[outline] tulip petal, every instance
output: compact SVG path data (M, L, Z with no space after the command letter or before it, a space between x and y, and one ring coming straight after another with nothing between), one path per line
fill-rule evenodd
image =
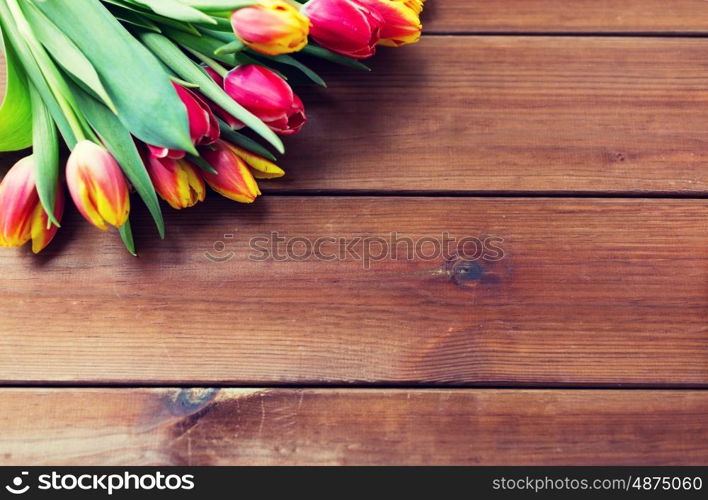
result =
M249 165L248 166L256 171L252 172L254 177L260 179L268 179L281 177L285 175L285 171L272 162L243 148L227 143L230 149Z

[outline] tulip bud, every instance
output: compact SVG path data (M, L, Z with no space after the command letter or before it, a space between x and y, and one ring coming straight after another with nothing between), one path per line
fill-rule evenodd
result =
M179 85L172 83L178 95L186 108L189 123L190 135L193 144L196 146L213 144L219 137L220 132L218 122L207 104L197 95L193 92ZM152 155L158 158L164 158L179 159L185 156L185 151L174 150L148 145Z
M146 161L147 169L153 184L158 194L174 209L182 209L194 206L197 202L204 201L206 192L205 183L194 166L184 159L176 160L165 158L164 159L149 157Z
M286 174L283 170L275 164L267 159L248 150L229 143L225 143L228 147L248 165L253 170L252 174L257 179L269 179L281 177Z
M395 47L416 42L420 39L422 28L419 15L422 10L422 2L413 0L358 0L363 4L373 9L377 10L382 17L384 22L381 30L381 38L379 45Z
M303 11L310 19L312 25L311 31L312 38L324 47L334 52L356 59L366 58L374 55L376 46L379 40L383 22L383 18L376 9L370 8L357 0L312 0L304 6Z
M50 224L49 219L41 204L36 190L35 171L35 165L30 155L16 163L8 172L0 185L0 247L19 247L32 240L32 251L36 254L45 248L54 237L58 229L54 224ZM64 208L64 196L63 189L58 188L55 201L54 212L55 217L60 221Z
M71 154L67 163L66 172L67 182L71 196L80 213L90 222L100 229L107 230L107 223L119 228L127 221L130 208L128 185L119 165L110 153L102 147L85 139L77 144Z
M248 64L234 68L228 73L223 83L225 92L241 105L259 118L275 132L281 135L290 135L299 132L307 120L303 103L284 79L272 71L259 65Z
M261 193L253 176L246 164L225 142L220 140L211 148L207 148L202 152L202 156L218 173L203 172L204 178L212 189L222 195L232 200L243 203L251 203Z
M231 22L235 35L246 45L250 48L261 53L274 56L299 51L307 44L307 38L309 31L309 20L304 16L290 3L284 0L262 0L254 6L238 9L232 13Z

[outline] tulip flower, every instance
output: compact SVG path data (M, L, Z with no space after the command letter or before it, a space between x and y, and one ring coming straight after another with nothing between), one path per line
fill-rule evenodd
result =
M184 159L175 160L173 159L148 157L146 161L147 170L157 193L174 209L182 209L194 206L197 202L204 201L206 192L205 183L193 165Z
M376 46L379 41L384 20L377 10L366 5L356 0L312 0L304 6L303 11L310 19L312 25L311 30L311 35L314 40L324 47L334 52L356 59L366 58L374 55Z
M219 129L218 122L207 104L197 95L193 92L179 85L172 83L178 95L186 108L189 123L190 135L193 144L197 146L213 144L219 137ZM185 156L185 151L174 150L148 145L152 155L158 158L164 158L179 159Z
M0 185L0 247L20 247L32 239L32 251L36 254L43 250L52 240L56 234L58 227L51 223L40 202L36 187L34 159L30 156L19 160L8 172ZM54 207L54 216L60 221L64 208L64 196L63 189L58 188Z
M248 150L229 143L224 143L251 168L253 176L257 179L269 179L281 177L286 174L281 168L269 160Z
M102 147L88 140L83 140L76 145L69 158L66 169L67 184L73 201L84 218L100 229L107 230L107 224L120 228L128 219L130 207L128 185L119 165L110 153Z
M234 11L231 17L231 22L234 33L246 46L258 52L273 56L300 51L307 43L307 39L310 24L308 19L299 12L297 8L285 0L262 0L255 5Z
M420 39L422 28L419 15L422 10L422 2L413 0L358 0L363 4L378 11L383 19L383 23L379 45L396 47L417 42Z
M204 178L212 189L222 195L232 200L243 203L252 203L257 196L261 194L255 179L246 164L231 148L228 144L220 140L215 145L202 151L202 156L218 173L214 174L207 172L203 172Z
M290 135L299 132L306 121L303 103L284 79L272 71L259 65L247 64L235 68L226 75L223 84L224 91L241 105L259 118L275 132L281 135Z

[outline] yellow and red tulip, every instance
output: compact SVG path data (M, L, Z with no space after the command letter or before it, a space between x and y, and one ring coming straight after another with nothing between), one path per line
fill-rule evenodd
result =
M32 250L36 255L49 244L56 234L58 227L50 223L49 219L40 202L36 188L35 165L30 155L18 161L8 172L0 185L0 247L20 247L32 239ZM62 189L58 187L54 209L54 216L60 221L64 208L64 195Z
M232 200L243 203L251 203L261 194L255 179L245 162L226 142L219 140L213 146L202 151L202 156L218 173L203 172L204 179L214 191Z
M228 95L242 106L262 120L272 130L281 135L290 135L299 132L307 120L303 103L283 78L265 67L253 64L246 64L235 68L226 75L223 82L223 88Z
M206 189L204 181L197 171L196 167L184 159L175 160L173 159L148 157L146 163L148 172L152 182L158 194L174 209L181 209L188 208L205 199Z
M127 221L130 208L128 185L119 165L110 153L105 148L85 139L77 144L71 154L67 163L66 172L67 184L72 198L79 211L87 220L100 229L107 230L109 224L118 228Z
M311 36L317 43L334 52L356 59L361 59L373 56L380 38L384 21L378 10L356 0L312 0L304 6L303 11L311 20Z
M308 18L304 16L289 2L285 0L262 0L255 5L237 10L232 13L231 22L234 33L244 44L255 51L274 56L299 51L307 44L307 39L310 24Z
M190 136L193 144L197 146L213 144L219 137L219 125L214 115L206 102L193 92L177 84L172 83L175 89L182 102L186 107L189 124ZM158 158L164 158L179 159L185 157L185 151L174 150L148 145L152 155Z
M377 10L383 19L383 24L381 30L381 38L378 45L396 47L417 42L420 38L422 29L422 25L420 21L420 13L423 7L423 2L419 0L356 0L373 9Z

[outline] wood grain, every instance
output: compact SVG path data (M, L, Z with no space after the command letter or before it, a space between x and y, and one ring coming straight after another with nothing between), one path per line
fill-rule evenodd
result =
M677 391L419 390L226 389L222 390L121 389L7 390L0 391L2 401L0 447L0 465L308 465L704 465L708 463L708 393L704 391Z
M289 138L287 155L281 160L289 176L267 185L269 189L420 190L546 192L682 193L701 194L708 192L707 148L708 124L704 116L708 100L707 39L554 38L550 37L428 37L421 44L399 51L383 51L372 63L373 74L328 69L329 89L301 89L311 120L300 135Z
M234 385L358 383L592 385L632 384L705 386L708 379L708 200L494 199L326 197L265 197L252 206L237 205L214 196L196 209L167 213L168 240L159 242L143 213L135 222L141 257L128 257L116 235L100 233L71 213L54 245L37 259L24 249L0 251L0 380L7 382L130 383L222 383ZM248 241L274 231L284 238L359 237L437 238L499 236L505 257L496 262L481 260L468 267L442 257L407 260L404 245L397 256L366 265L350 253L342 261L298 260L256 262ZM335 243L322 247L327 256L341 248ZM302 255L304 243L296 243L293 254ZM429 255L435 250L429 242L422 250ZM372 255L381 247L371 243ZM353 249L363 255L361 243Z
M401 51L383 51L373 62L372 75L326 68L329 90L301 89L311 121L301 134L288 140L288 153L280 162L288 171L288 177L264 184L267 190L383 190L390 191L658 193L704 195L708 192L707 148L708 126L704 112L708 102L707 39L658 39L515 37L428 37L420 44ZM17 158L4 158L4 166Z
M512 32L537 33L672 33L708 33L708 9L704 0L488 0L428 0L423 18L426 33L461 33L478 32L489 33Z

